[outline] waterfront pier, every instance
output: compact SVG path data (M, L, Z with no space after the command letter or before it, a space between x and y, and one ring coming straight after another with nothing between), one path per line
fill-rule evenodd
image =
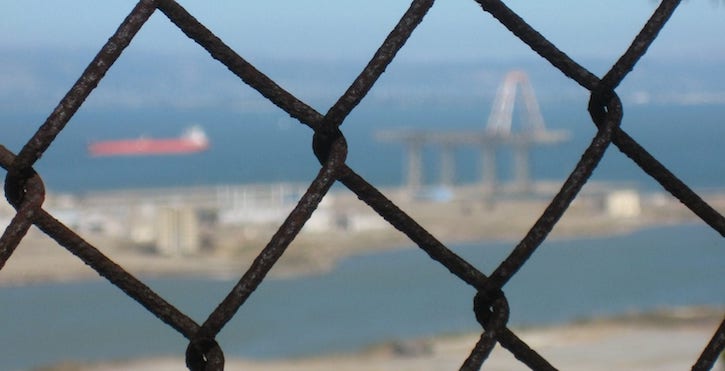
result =
M532 87L525 72L515 69L507 74L497 92L488 121L483 130L455 131L437 131L411 130L383 131L376 134L378 140L402 143L405 147L407 162L405 166L406 180L405 186L410 194L415 195L420 191L423 183L423 167L422 152L425 147L433 147L438 149L440 154L440 163L439 186L451 187L455 179L455 150L461 147L477 147L480 159L480 183L483 190L493 192L500 187L496 157L498 152L503 149L513 150L514 182L510 185L513 190L527 192L531 189L530 168L530 152L532 147L544 145L556 145L569 139L569 132L550 130L546 128ZM524 105L524 114L520 130L512 130L517 91L519 91Z

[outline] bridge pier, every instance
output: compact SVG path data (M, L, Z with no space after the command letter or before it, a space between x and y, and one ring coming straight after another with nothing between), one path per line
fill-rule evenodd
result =
M496 190L498 181L497 177L496 154L496 146L490 145L482 145L479 147L480 157L480 180L482 188L487 192L492 193Z
M455 178L455 166L454 151L455 147L451 144L447 143L441 147L440 158L440 185L445 187L449 187L453 186Z
M529 192L531 189L530 168L529 164L530 156L530 145L525 142L523 143L518 143L513 146L514 176L514 187L517 191L524 192Z
M481 188L491 194L500 188L496 163L496 152L503 147L513 150L513 168L514 176L512 190L520 192L530 192L532 188L530 173L530 151L533 146L558 144L567 140L569 135L565 132L547 130L532 88L525 73L521 71L511 71L506 76L495 98L485 130L463 131L454 132L448 131L434 131L428 132L411 130L395 132L382 132L377 135L380 140L403 142L406 147L408 156L407 169L407 190L414 195L419 191L422 185L422 146L432 145L440 148L440 168L439 181L442 186L453 186L455 179L455 162L454 153L456 149L465 146L478 148L480 155ZM512 131L516 92L520 85L525 111L523 127L521 131Z
M420 190L422 183L423 170L422 157L422 151L423 143L415 140L406 141L407 165L404 170L407 175L406 183L406 187L410 195L411 194L415 194Z

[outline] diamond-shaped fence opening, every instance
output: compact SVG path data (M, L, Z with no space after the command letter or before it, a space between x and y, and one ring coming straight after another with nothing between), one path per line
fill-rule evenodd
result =
M453 252L372 184L346 163L348 148L341 128L352 111L360 104L433 5L433 0L415 0L349 87L325 113L319 112L270 78L216 36L174 0L143 0L138 3L41 126L17 154L0 145L0 164L6 170L5 195L16 211L0 240L0 269L4 266L33 224L188 340L186 363L191 370L219 370L224 368L223 348L215 338L258 287L295 239L335 183L340 183L452 274L475 289L474 313L484 330L467 359L461 361L463 370L480 369L497 342L531 369L554 369L553 365L523 341L508 327L509 305L505 292L506 285L525 265L570 206L589 179L608 148L613 145L714 230L725 237L725 218L664 166L621 127L623 106L615 90L635 66L678 7L679 1L663 0L629 46L603 77L596 76L551 43L501 1L477 0L478 5L551 65L591 94L587 108L597 131L574 168L539 218L493 273L485 273ZM45 191L41 176L33 168L107 73L133 39L153 13L162 13L178 28L246 84L313 132L313 152L322 166L298 199L297 204L235 285L203 322L197 322L168 302L43 208ZM725 326L724 322L694 362L693 369L710 369L725 346Z

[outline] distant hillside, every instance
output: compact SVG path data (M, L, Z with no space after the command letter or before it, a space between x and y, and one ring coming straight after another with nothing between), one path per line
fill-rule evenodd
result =
M130 48L119 60L89 99L86 108L222 108L253 112L271 110L273 106L200 49L198 53L176 54L140 52ZM475 106L492 99L505 72L513 68L527 69L540 102L584 101L588 98L585 91L563 76L546 62L533 55L529 58L518 60L477 60L441 62L394 61L372 91L364 104L392 106ZM95 51L67 50L33 50L12 49L0 51L0 110L51 110L70 87L93 57ZM655 60L645 57L618 90L623 100L631 104L725 104L725 76L721 72L723 61ZM365 65L368 60L339 60L335 61L255 59L253 55L248 60L285 88L323 112L341 95ZM613 61L591 60L580 63L601 76Z

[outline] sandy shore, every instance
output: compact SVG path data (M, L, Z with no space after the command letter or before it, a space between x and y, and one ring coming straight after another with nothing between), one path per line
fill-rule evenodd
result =
M521 329L513 329L521 338L559 369L566 370L658 370L662 371L690 369L722 319L722 310L691 308L679 310L589 321L553 327ZM468 334L416 340L404 343L385 344L354 354L285 360L257 361L234 359L227 359L225 370L270 371L293 370L311 371L342 370L346 371L397 370L437 371L442 370L457 370L478 338L479 334ZM96 364L66 364L44 369L44 371L119 371L123 370L158 371L185 370L183 354L176 358L164 358L111 362ZM484 365L486 370L529 370L507 351L498 346ZM722 358L712 370L725 370L725 364Z

